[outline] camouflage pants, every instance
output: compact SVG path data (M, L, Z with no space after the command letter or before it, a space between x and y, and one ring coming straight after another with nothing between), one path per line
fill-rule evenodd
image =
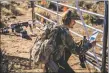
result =
M66 50L65 55L66 56L63 55L58 61L54 61L58 67L59 67L58 72L55 73L75 73L72 69L67 62L69 58L71 55L71 53L70 52ZM46 70L47 72L45 73L53 73L51 72L48 70L47 71L47 67ZM65 57L65 58L64 59L64 57Z

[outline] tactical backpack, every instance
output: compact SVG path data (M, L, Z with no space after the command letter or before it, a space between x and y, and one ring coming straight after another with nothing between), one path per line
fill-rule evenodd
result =
M37 42L35 44L33 47L31 52L32 60L34 60L34 62L39 63L37 64L42 63L46 64L46 63L50 66L52 64L53 64L52 67L49 67L53 69L51 70L55 70L53 72L57 71L58 70L58 67L54 64L53 60L57 60L55 59L57 58L53 59L55 58L53 56L57 57L59 55L57 54L61 54L58 52L63 52L59 50L61 49L58 49L58 45L62 44L61 34L65 32L66 28L64 27L59 27L57 26L53 28L47 28L41 39ZM59 57L58 58L59 60ZM56 69L57 67L57 70Z

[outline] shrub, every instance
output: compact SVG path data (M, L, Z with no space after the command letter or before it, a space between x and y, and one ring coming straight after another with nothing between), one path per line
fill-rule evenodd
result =
M5 24L1 22L0 24L0 28L2 28L6 26Z
M7 8L2 8L2 14L6 16L8 16L12 14L11 10L5 9Z
M15 6L14 7L13 6L11 10L14 15L18 16L23 15L23 11L24 12L22 8Z

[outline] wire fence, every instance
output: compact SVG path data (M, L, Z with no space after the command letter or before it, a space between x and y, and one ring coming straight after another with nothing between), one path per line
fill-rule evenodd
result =
M61 14L60 15L58 9L57 9L57 12L51 10L41 6L39 5L35 5L36 7L39 7L39 8L43 9L51 13L55 14L55 15L60 16L56 18L62 17L62 15ZM80 9L81 12L84 12L92 15L95 15L100 17L104 17L104 15L101 15L101 14L97 14L98 13L90 12L90 11L86 11L86 10ZM93 27L86 24L86 27L96 31L95 30L98 31L99 33L103 34L103 31L94 27ZM58 4L57 6L59 5L66 6L66 7L72 8L72 9L76 9L77 10L77 8L76 7L73 7L62 3L58 3L54 1L51 1L52 3L55 3ZM53 20L49 19L38 13L35 13L37 15L45 19L46 20L55 24L58 24L55 22ZM87 60L86 62L95 67L98 71L100 71L100 67L98 67L98 65L97 66L93 65L92 63ZM79 33L74 32L74 31L70 30L70 32L80 37L83 38L83 35L79 34ZM89 54L89 55L94 57L94 54L92 52L88 51L87 54ZM76 21L76 23L80 24L80 25L83 25L82 22L79 21ZM101 57L97 57L97 58L99 61L102 61L102 58ZM101 45L97 43L97 46L99 47L102 48L102 45ZM57 8L59 8L57 7ZM58 19L59 20L59 19ZM58 22L58 21L57 21Z

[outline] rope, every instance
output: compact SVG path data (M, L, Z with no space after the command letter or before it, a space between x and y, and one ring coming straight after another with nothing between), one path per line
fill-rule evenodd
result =
M79 12L81 21L82 21L84 28L85 31L89 41L89 39L90 39L88 31L85 23L81 13L80 9L78 5L78 0L75 0L76 2L77 11ZM92 50L94 54L96 61L98 65L99 69L101 69L100 65L97 58L95 51L95 48L93 46Z

